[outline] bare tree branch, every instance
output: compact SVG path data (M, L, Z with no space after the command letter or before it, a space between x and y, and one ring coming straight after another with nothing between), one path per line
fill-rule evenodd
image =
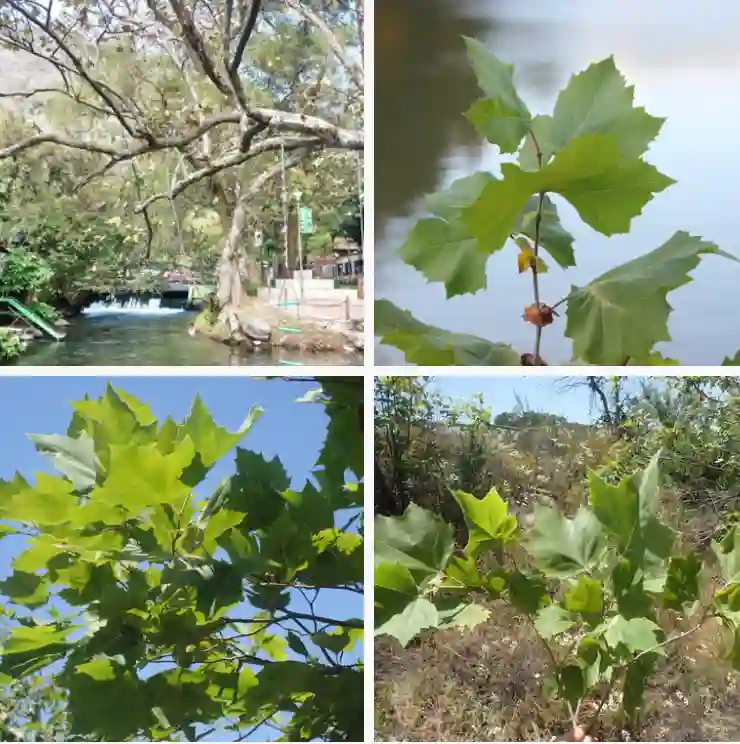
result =
M280 137L262 141L246 152L237 152L231 153L213 162L206 167L194 172L173 186L169 192L153 195L135 207L135 212L139 213L155 202L167 198L173 198L183 192L190 186L198 181L224 170L244 163L263 153L277 150L283 147L287 151L316 147L322 144L322 140L318 138L307 139L303 138L287 139Z

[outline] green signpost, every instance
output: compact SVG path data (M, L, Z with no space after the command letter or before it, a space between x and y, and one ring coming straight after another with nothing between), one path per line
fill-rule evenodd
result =
M299 224L300 232L304 234L309 234L313 233L312 210L308 207L301 207L299 211Z

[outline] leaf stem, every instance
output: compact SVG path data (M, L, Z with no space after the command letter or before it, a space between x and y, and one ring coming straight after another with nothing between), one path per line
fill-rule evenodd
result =
M533 252L535 259L531 269L532 273L534 301L536 307L539 314L540 323L536 325L535 331L534 360L534 364L538 366L540 359L540 352L542 332L542 319L537 266L537 262L540 240L540 233L545 192L541 191L539 196L535 220L535 231L533 248ZM534 133L530 129L529 134L532 139L535 149L539 169L541 169L543 164L543 158L541 149Z
M532 272L533 284L534 301L539 314L540 322L535 329L536 331L534 353L534 364L537 365L540 359L540 351L542 332L543 327L541 323L542 319L537 266L537 262L540 238L540 231L544 199L545 193L540 191L535 221L535 232L533 248L533 252L535 259L534 263L531 268ZM541 162L541 155L538 150L538 158Z

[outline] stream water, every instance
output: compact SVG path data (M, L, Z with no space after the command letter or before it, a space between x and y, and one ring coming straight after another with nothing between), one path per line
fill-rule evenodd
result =
M343 354L305 354L275 350L271 353L250 354L213 341L203 336L190 337L186 329L195 317L192 313L181 310L159 307L157 299L142 306L108 306L94 305L79 316L71 320L65 340L60 342L39 341L31 346L19 361L18 365L49 366L257 366L285 364L296 365L345 365L362 363Z
M497 171L497 148L486 147L461 115L480 94L466 62L462 34L485 40L497 56L515 64L517 88L534 113L550 112L558 92L573 73L613 54L618 67L636 87L636 102L654 115L668 118L646 160L679 182L655 198L633 222L630 234L606 238L582 224L571 206L556 196L564 226L574 235L577 267L564 271L555 268L543 277L543 298L560 299L572 285L581 286L616 265L658 247L679 229L699 235L740 257L740 242L734 221L735 185L740 169L740 140L734 132L740 113L740 48L736 36L740 25L740 4L719 0L619 0L526 0L376 0L375 186L376 190L375 294L411 311L419 320L454 331L471 333L527 351L532 345L533 329L521 320L522 307L531 301L529 286L517 275L512 250L507 248L489 260L487 290L446 301L443 285L431 283L395 255L406 233L420 214L420 197L479 169ZM740 349L740 330L720 319L734 317L734 293L740 285L740 265L709 255L692 274L695 281L667 297L674 310L669 327L673 341L657 348L687 364L717 364ZM571 346L562 321L545 330L542 355L552 364L571 359ZM403 364L403 355L393 348L378 346L376 363Z

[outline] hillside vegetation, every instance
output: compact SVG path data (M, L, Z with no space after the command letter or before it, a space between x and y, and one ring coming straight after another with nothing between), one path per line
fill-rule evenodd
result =
M676 548L697 555L718 575L711 542L722 538L736 521L740 486L740 380L733 378L630 379L589 377L552 381L554 396L572 386L589 387L593 401L590 424L574 423L548 413L519 410L495 415L480 399L454 402L435 392L426 378L386 378L378 382L375 395L375 438L376 514L401 515L411 502L431 510L453 525L457 546L465 546L468 531L451 489L468 492L480 498L495 487L523 528L531 525L536 504L556 506L571 518L586 500L588 471L594 471L609 483L618 483L624 476L645 468L659 449L662 484L659 494L659 518L678 533ZM424 631L404 647L384 634L375 643L377 737L384 740L471 741L544 740L566 736L572 716L564 703L548 696L546 683L550 662L526 616L500 601L483 599L489 619L473 628ZM740 677L730 661L731 637L713 618L666 649L650 679L638 718L626 720L616 695L609 695L599 712L585 704L580 713L600 740L737 740L740 736ZM659 622L675 636L690 626L691 617L659 610Z

